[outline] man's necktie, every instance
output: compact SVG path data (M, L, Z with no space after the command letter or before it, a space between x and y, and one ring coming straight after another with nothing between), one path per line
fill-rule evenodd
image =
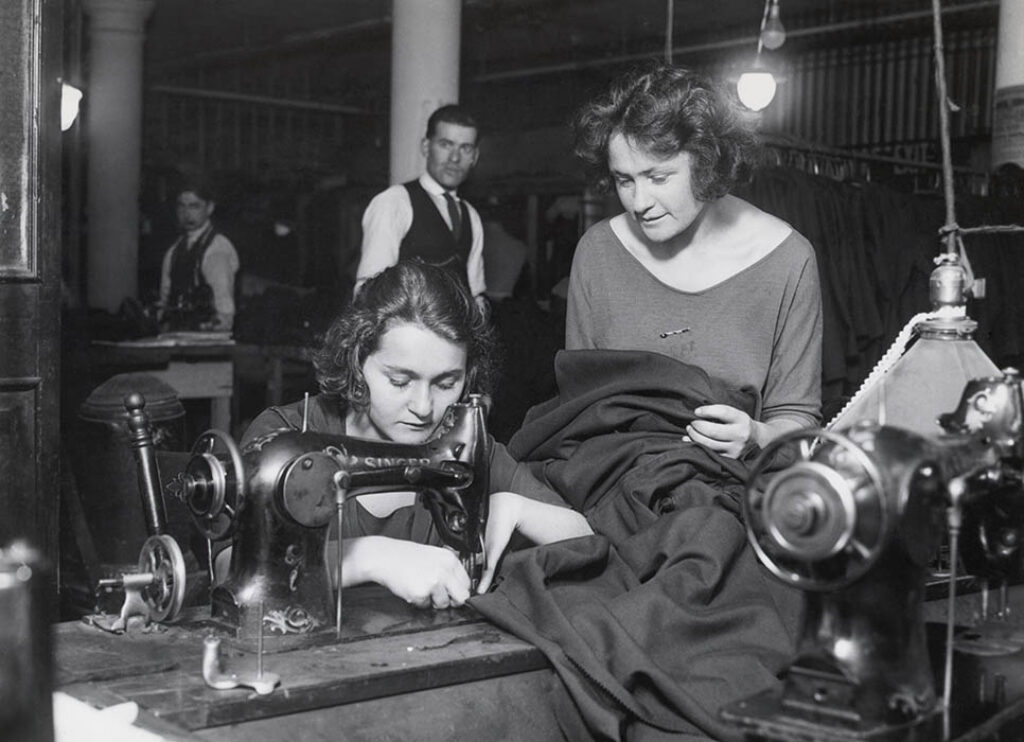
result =
M448 210L451 223L451 228L456 242L459 241L461 233L461 215L459 207L454 197L449 193L445 191L444 196L447 203Z

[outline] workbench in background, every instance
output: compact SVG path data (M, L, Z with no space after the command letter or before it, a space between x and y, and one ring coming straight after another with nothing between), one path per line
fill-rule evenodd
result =
M306 391L316 392L312 372L312 350L306 347L236 343L223 333L175 333L148 338L122 341L95 341L89 346L88 370L93 387L118 373L145 372L163 381L175 390L181 400L209 400L209 424L190 426L195 435L207 426L240 436L246 426L264 407L295 401ZM249 387L258 390L255 395L243 394Z
M210 427L226 431L232 431L232 400L234 389L234 363L235 345L227 333L174 333L155 337L112 342L108 341L94 341L89 348L89 365L92 376L101 380L120 373L144 372L158 378L174 389L181 400L208 399L210 403Z

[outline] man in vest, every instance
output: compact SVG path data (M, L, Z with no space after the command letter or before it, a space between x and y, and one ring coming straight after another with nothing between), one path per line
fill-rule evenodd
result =
M356 276L356 292L366 279L403 259L416 257L430 263L449 267L465 281L474 297L482 304L485 287L483 260L483 232L479 215L475 209L457 196L456 190L467 178L478 159L478 126L472 115L458 105L445 105L430 115L421 148L426 160L426 172L416 180L393 186L375 196L365 210L362 221L363 236L360 259Z
M160 292L161 319L169 330L228 330L232 328L235 312L235 277L239 267L238 255L230 240L215 229L210 221L215 205L212 194L203 184L189 183L180 188L176 201L176 215L182 235L165 253L162 264Z

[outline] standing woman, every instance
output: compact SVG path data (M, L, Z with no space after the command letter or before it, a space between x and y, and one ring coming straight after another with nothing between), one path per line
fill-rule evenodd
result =
M755 444L763 446L782 434L819 423L822 319L819 279L812 245L788 224L728 192L750 173L757 140L737 105L698 74L684 69L663 65L625 75L578 113L575 123L576 151L600 187L614 185L625 212L597 224L585 233L576 250L570 277L566 329L566 349L621 349L654 351L697 366L713 377L759 394L754 416L728 405L712 404L695 409L697 418L686 430L692 441L736 459Z

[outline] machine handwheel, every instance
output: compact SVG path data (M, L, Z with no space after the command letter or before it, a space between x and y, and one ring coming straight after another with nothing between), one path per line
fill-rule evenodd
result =
M238 513L244 501L245 478L241 453L231 437L219 430L211 429L200 435L193 447L192 454L184 475L184 497L197 528L204 537L210 540L219 540L229 536L236 522Z
M176 541L169 535L150 536L144 543L139 556L139 571L153 575L152 583L141 591L153 619L160 622L169 622L174 620L180 612L184 601L186 589L186 570L183 555Z
M884 497L884 483L878 467L855 439L863 432L852 428L847 436L825 431L802 431L782 437L768 446L752 470L749 481L763 486L748 486L742 504L749 540L762 563L783 581L807 590L829 590L849 584L865 573L880 555L888 529L889 517ZM795 452L794 463L772 475L767 471L786 447Z

